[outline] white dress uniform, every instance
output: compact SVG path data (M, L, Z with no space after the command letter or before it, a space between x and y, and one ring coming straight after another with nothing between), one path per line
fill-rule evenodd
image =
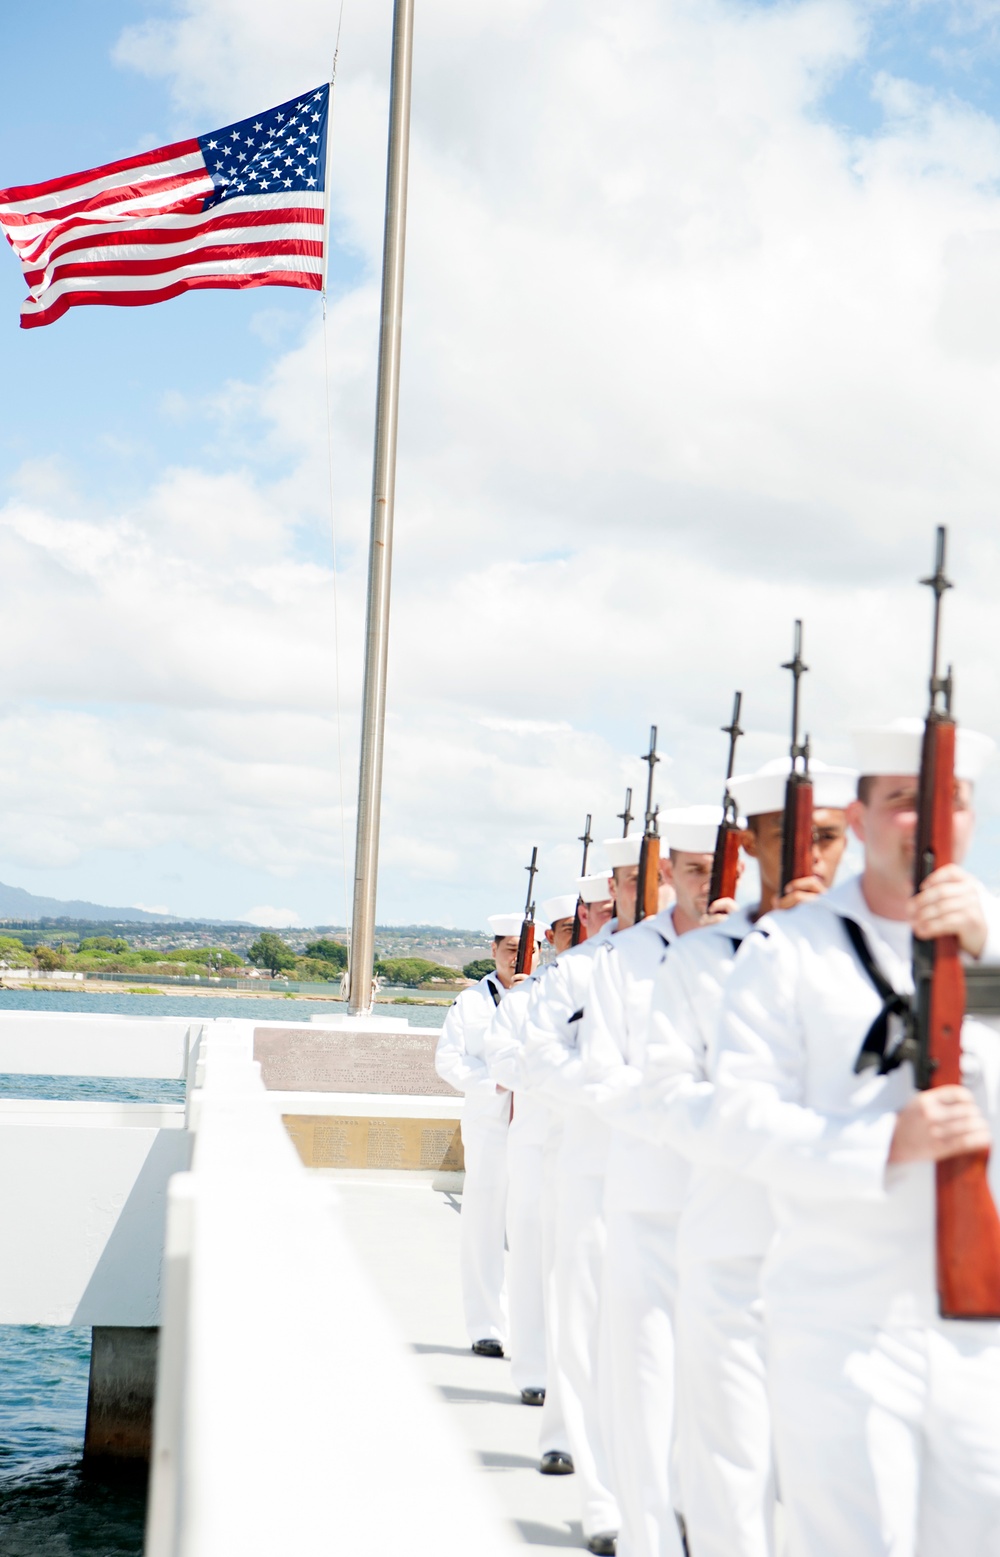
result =
M760 1270L774 1227L765 1187L729 1170L712 1155L710 1135L703 1127L712 1101L716 1057L715 1030L724 987L733 969L737 948L754 927L744 909L723 921L684 936L659 966L654 983L641 1106L652 1137L674 1148L691 1162L691 1179L677 1229L678 1284L675 1323L677 1367L677 1444L684 1517L691 1550L699 1557L772 1557L774 1550L774 1480L764 1354Z
M484 1054L491 1079L511 1091L513 1112L507 1136L508 1193L507 1198L507 1282L512 1383L519 1389L546 1389L542 1190L544 1145L551 1111L537 1093L522 1088L520 1069L528 1004L535 986L550 971L547 967L540 974L513 987L495 1013L484 1037ZM555 1410L556 1400L549 1411L542 1451L567 1449L566 1436Z
M447 1013L434 1057L437 1075L464 1094L461 1130L465 1162L465 1180L461 1208L460 1261L465 1322L471 1343L491 1338L505 1345L507 1330L504 1254L507 1183L507 1137L512 1103L509 1093L498 1094L496 1084L488 1073L484 1052L484 1037L494 1014L507 992L493 972L459 995Z
M546 1147L545 1193L554 1205L555 1241L555 1304L546 1306L549 1323L548 1377L555 1380L581 1495L582 1525L585 1538L619 1529L619 1513L611 1482L597 1383L600 1284L605 1241L602 1201L609 1131L581 1100L582 1070L577 1046L581 1015L589 990L596 955L614 933L616 921L610 921L594 936L559 957L536 988L529 1003L522 1065L525 1084L542 1095L554 1110Z
M791 1557L996 1557L1000 1550L1000 1323L941 1320L935 1292L934 1171L932 1163L886 1166L898 1112L914 1093L911 1066L854 1074L855 1059L882 1003L849 940L844 918L859 924L882 975L899 991L912 991L909 927L871 914L855 878L810 905L765 918L741 948L723 999L711 1130L731 1163L752 1173L768 1186L777 1227L762 1276L769 1380L780 1486ZM990 1026L968 1018L963 1026L964 1074L996 1136L1000 1110L1000 1035ZM989 960L998 946L998 904L983 897L990 925ZM1000 1190L1000 1154L994 1149L990 1175L995 1198Z
M612 1126L604 1193L607 1239L602 1292L600 1387L621 1520L618 1548L621 1557L681 1557L682 1546L675 1513L681 1502L671 1484L674 1395L673 1311L676 1286L676 1227L689 1175L685 1160L669 1148L651 1143L629 1127L636 1092L642 1081L652 988L656 971L677 935L669 909L616 936L597 958L580 1037L586 1096L599 1115Z

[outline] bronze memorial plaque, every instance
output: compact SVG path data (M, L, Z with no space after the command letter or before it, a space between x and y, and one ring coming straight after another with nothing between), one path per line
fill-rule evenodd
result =
M310 1026L299 1028L257 1027L254 1032L254 1058L260 1062L265 1086L270 1090L308 1091L454 1097L460 1095L438 1077L434 1069L435 1030L371 1031L326 1029Z
M424 1170L458 1172L465 1167L458 1120L285 1115L284 1123L304 1165L315 1168L350 1168Z

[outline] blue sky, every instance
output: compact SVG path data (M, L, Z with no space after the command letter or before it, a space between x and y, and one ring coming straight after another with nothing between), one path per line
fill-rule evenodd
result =
M396 568L380 919L469 924L510 903L532 842L542 845L544 895L566 889L585 811L609 834L652 721L664 732L663 804L716 798L722 724L738 677L746 685L747 766L782 749L790 620L806 614L816 750L847 761L849 725L920 708L925 607L912 581L926 567L933 523L950 519L963 598L951 621L965 717L993 729L992 631L1000 332L992 277L1000 224L1000 10L986 3L867 5L838 0L691 6L525 0L500 12L426 0L418 12ZM343 918L343 831L351 844L384 148L388 2L346 6L336 116L331 331L345 823L341 819L318 298L293 292L197 293L148 310L78 309L49 329L19 331L20 270L9 252L0 264L0 648L7 673L0 703L0 878L38 892L226 917L259 908L309 923ZM14 61L0 107L0 185L55 176L218 125L304 89L324 75L335 18L326 0L114 3L5 7L0 49ZM979 867L1000 885L1000 784L985 785Z
M925 3L873 5L868 12L869 39L863 58L843 72L824 97L821 111L833 121L870 135L884 123L884 112L872 87L882 71L943 95L954 95L987 114L995 115L1000 104L1000 15L989 5L941 3Z

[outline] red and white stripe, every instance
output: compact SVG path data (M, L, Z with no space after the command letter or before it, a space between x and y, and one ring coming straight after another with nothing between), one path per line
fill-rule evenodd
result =
M321 192L231 195L205 212L201 206L214 187L197 141L191 139L71 176L0 192L0 226L20 258L30 293L22 306L21 325L26 328L52 323L75 305L136 306L155 303L196 288L244 288L275 284L321 290L323 277L324 196Z

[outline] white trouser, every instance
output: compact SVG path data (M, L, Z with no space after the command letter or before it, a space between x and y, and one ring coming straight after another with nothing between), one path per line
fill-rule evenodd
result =
M603 1178L597 1175L570 1176L557 1169L556 1262L557 1341L564 1420L581 1498L584 1537L618 1530L618 1507L612 1491L597 1380L601 1274L604 1255Z
M676 1311L677 1392L677 1442L685 1521L691 1550L698 1557L774 1557L774 1488L770 1419L764 1358L763 1316L760 1289L760 1257L721 1260L684 1260L680 1263Z
M504 1252L507 1187L507 1121L475 1118L462 1120L461 1130L465 1162L465 1179L462 1197L460 1236L460 1265L466 1327L471 1342L493 1338L505 1344L507 1333Z
M541 1247L546 1393L540 1421L539 1450L542 1455L550 1451L571 1452L563 1411L564 1388L558 1351L558 1317L556 1263L556 1163L559 1141L558 1135L551 1131L543 1148L540 1200L541 1206Z
M512 1383L517 1390L546 1387L545 1323L544 1318L542 1240L542 1179L543 1145L521 1139L515 1121L510 1128L507 1143L508 1182L506 1226L508 1250L507 1271L511 1372Z
M836 1322L809 1331L769 1324L766 1343L779 1484L786 1517L787 1557L1000 1557L1000 1333L996 1324L948 1323L882 1329Z
M599 1371L602 1412L611 1453L611 1471L621 1513L618 1557L682 1557L682 1546L674 1510L679 1501L670 1486L675 1384L673 1314L676 1286L676 1217L614 1208L608 1211L602 1299L601 1343Z

